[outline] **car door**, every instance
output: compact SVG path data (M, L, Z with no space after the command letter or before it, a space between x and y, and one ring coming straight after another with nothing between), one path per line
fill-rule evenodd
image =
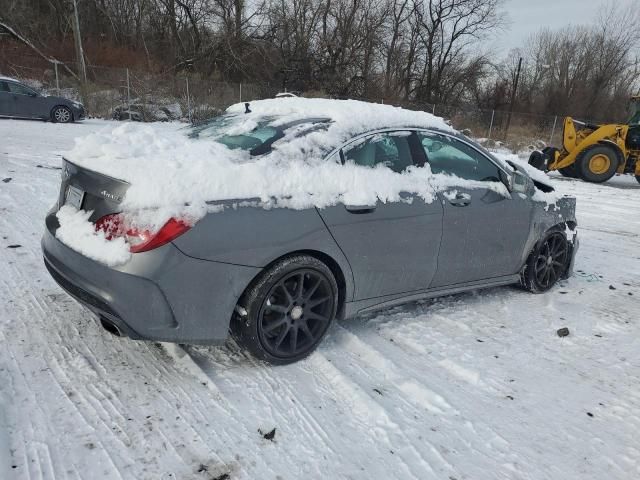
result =
M14 101L13 96L10 91L6 81L0 80L0 116L11 116L13 113L13 105Z
M44 112L44 97L40 96L37 92L26 86L15 82L7 82L10 91L13 97L13 115L25 118L42 118L48 116L48 112Z
M449 135L421 132L419 137L432 172L439 198L444 210L442 242L439 253L438 268L431 287L440 287L510 275L518 272L521 266L523 249L529 235L533 209L530 199L522 194L510 194L502 180L508 173L504 171L490 158L467 142Z
M359 300L412 291L428 288L437 268L437 259L441 236L443 208L438 201L427 203L418 196L403 192L401 196L404 201L384 203L378 200L375 205L338 205L318 210L328 228L350 263L354 277L355 289L354 300ZM410 150L420 149L420 144L414 131L394 131L362 137L343 148L339 153L343 163L350 162L370 168L382 163L398 174L415 162Z

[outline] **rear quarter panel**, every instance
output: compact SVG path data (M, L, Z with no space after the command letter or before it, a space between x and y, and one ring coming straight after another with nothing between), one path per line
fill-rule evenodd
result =
M346 286L346 300L350 301L353 296L353 278L348 261L329 232L316 209L297 210L286 208L274 208L268 209L258 206L233 206L227 203L222 212L210 212L189 231L172 242L185 254L195 258L239 265L263 268L275 260L288 254L305 250L319 252L332 258L342 270Z

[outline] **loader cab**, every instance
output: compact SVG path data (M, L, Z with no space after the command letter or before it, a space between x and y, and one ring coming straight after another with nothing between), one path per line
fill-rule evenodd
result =
M630 113L630 118L628 124L632 127L636 126L640 126L640 96L635 96L631 98L629 107Z
M640 155L640 96L635 96L631 98L630 105L630 111L629 128L626 139L626 146L630 153L634 157Z

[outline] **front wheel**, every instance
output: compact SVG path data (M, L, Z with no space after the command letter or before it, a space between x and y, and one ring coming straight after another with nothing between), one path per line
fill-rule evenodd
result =
M534 293L541 293L550 289L566 274L570 259L569 243L564 233L557 231L549 234L539 243L529 257L521 275L521 285L526 289Z
M73 115L71 111L68 107L62 106L58 106L53 109L51 116L53 122L60 123L68 123L73 121Z
M256 357L270 363L282 365L292 363L309 355L319 344L335 317L338 307L338 289L336 281L331 271L325 264L314 257L303 255L297 255L281 260L264 272L245 293L239 303L243 315L238 315L232 323L232 332L242 346L248 350Z
M596 183L601 183L607 181L615 174L618 167L618 157L616 151L611 147L604 145L594 145L584 150L579 156L576 163L578 172L581 178L586 181Z

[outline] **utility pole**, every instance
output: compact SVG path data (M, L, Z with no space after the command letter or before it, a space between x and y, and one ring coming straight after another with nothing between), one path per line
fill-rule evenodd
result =
M504 137L505 141L510 127L511 119L514 107L521 69L523 58L520 56L519 60L515 79L513 87L512 92L509 111L508 115L505 130Z
M81 37L80 33L80 29L77 5L77 0L73 0L73 6L74 10L73 17L73 27L75 43L76 54L78 65L79 70L78 74L83 83L86 83L87 78L86 71L86 67L85 63Z

